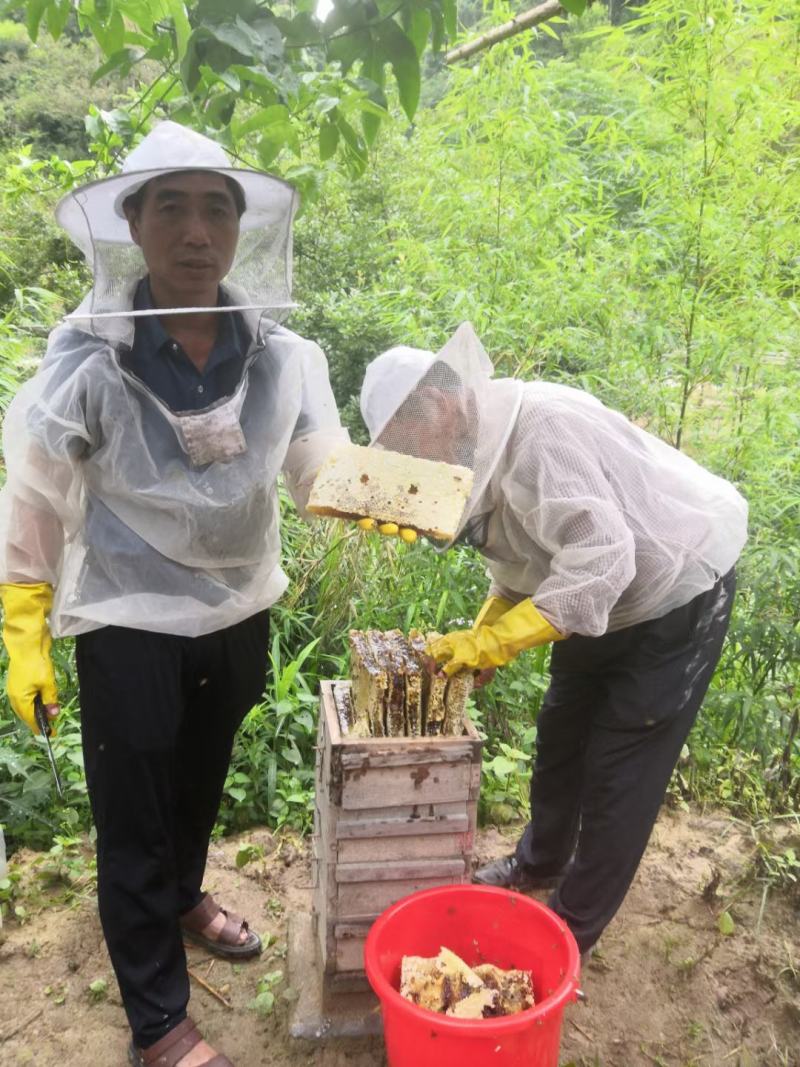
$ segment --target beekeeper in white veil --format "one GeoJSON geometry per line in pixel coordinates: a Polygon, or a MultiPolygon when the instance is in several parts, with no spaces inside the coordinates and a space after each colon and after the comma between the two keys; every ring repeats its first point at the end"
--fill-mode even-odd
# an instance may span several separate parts
{"type": "Polygon", "coordinates": [[[278,476],[282,470],[300,508],[325,453],[347,434],[341,428],[321,349],[279,325],[291,305],[291,228],[298,197],[288,184],[261,172],[233,168],[220,145],[172,122],[163,122],[130,153],[118,175],[76,189],[59,204],[56,217],[92,265],[94,286],[80,306],[52,333],[42,365],[12,401],[3,427],[7,481],[0,500],[0,567],[10,703],[32,730],[37,695],[54,717],[59,703],[50,653],[51,636],[76,635],[86,775],[98,834],[98,885],[101,919],[132,1030],[131,1063],[230,1062],[204,1046],[186,1014],[188,983],[181,934],[234,959],[260,950],[259,937],[200,890],[209,835],[215,821],[236,727],[264,690],[270,609],[288,584],[280,564],[278,476]]]}
{"type": "Polygon", "coordinates": [[[537,721],[537,754],[531,789],[532,819],[514,852],[476,872],[478,882],[521,889],[555,885],[551,906],[568,922],[583,953],[589,952],[623,900],[641,858],[671,774],[709,684],[728,625],[735,586],[734,565],[746,540],[747,505],[734,487],[582,391],[551,383],[494,379],[492,365],[469,324],[463,324],[439,354],[401,347],[379,355],[366,369],[360,407],[374,446],[434,460],[463,463],[475,469],[475,483],[457,539],[474,545],[487,559],[492,586],[471,630],[451,632],[430,646],[431,655],[448,674],[463,670],[488,672],[511,661],[522,650],[552,642],[551,681],[537,721]]]}

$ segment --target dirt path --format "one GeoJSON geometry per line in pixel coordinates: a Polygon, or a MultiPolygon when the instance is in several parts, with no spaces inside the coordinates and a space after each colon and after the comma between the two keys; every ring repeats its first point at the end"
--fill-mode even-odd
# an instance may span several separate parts
{"type": "MultiPolygon", "coordinates": [[[[741,879],[754,848],[747,828],[721,817],[666,813],[661,818],[632,891],[583,976],[589,1003],[569,1008],[565,1021],[561,1063],[584,1067],[800,1067],[800,917],[790,901],[769,895],[762,913],[762,886],[741,879]],[[727,908],[733,920],[733,931],[725,936],[718,929],[719,914],[727,908]],[[715,868],[722,877],[715,891],[710,885],[715,868]]],[[[193,983],[191,1010],[210,1040],[240,1067],[380,1067],[385,1062],[380,1041],[349,1042],[323,1048],[291,1040],[285,1032],[289,1003],[278,994],[274,1011],[264,1018],[249,1006],[264,975],[285,970],[286,915],[310,907],[310,868],[304,844],[259,831],[212,847],[207,888],[249,917],[273,942],[261,960],[236,967],[190,950],[191,969],[231,1004],[229,1009],[198,983],[193,983]],[[234,861],[244,839],[264,849],[264,855],[238,870],[234,861]]],[[[5,1065],[124,1067],[127,1027],[103,944],[94,898],[88,895],[68,907],[51,903],[21,923],[8,923],[0,935],[0,1063],[5,1065]],[[108,987],[92,995],[89,986],[100,978],[108,987]]],[[[507,852],[509,840],[494,829],[480,832],[477,852],[481,860],[507,852]]]]}

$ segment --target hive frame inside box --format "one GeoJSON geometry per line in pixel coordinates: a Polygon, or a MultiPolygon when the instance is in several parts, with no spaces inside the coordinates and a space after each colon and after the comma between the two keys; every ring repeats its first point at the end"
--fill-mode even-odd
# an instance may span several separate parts
{"type": "MultiPolygon", "coordinates": [[[[312,952],[319,1006],[296,1003],[291,1030],[296,1036],[317,1037],[376,1032],[377,1001],[371,994],[363,969],[363,945],[371,923],[387,906],[409,893],[439,885],[470,882],[480,783],[482,741],[466,715],[462,736],[382,738],[353,738],[341,733],[336,701],[349,700],[350,682],[322,682],[321,687],[316,768],[316,796],[313,846],[314,888],[309,930],[304,934],[307,955],[312,952]],[[311,1018],[318,1011],[322,1021],[311,1018]]],[[[300,929],[301,917],[294,916],[295,931],[300,929]]]]}

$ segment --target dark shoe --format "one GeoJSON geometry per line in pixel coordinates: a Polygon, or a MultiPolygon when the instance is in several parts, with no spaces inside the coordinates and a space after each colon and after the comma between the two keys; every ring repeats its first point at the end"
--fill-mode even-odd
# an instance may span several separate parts
{"type": "Polygon", "coordinates": [[[522,892],[537,889],[549,889],[557,887],[563,879],[563,874],[543,876],[530,873],[518,863],[514,855],[501,858],[475,871],[473,875],[473,882],[478,884],[512,889],[522,892]]]}
{"type": "MultiPolygon", "coordinates": [[[[128,1051],[129,1067],[175,1067],[202,1039],[192,1020],[188,1016],[156,1043],[145,1050],[140,1050],[131,1042],[128,1051]]],[[[217,1054],[204,1063],[202,1067],[234,1067],[233,1063],[225,1056],[217,1054]]]]}
{"type": "Polygon", "coordinates": [[[198,905],[180,918],[184,939],[202,946],[205,950],[222,957],[236,960],[249,958],[262,953],[262,943],[259,935],[249,929],[247,921],[219,906],[210,894],[206,894],[198,905]],[[221,911],[226,917],[226,923],[216,938],[206,936],[203,932],[206,928],[221,911]],[[243,930],[246,934],[246,940],[242,942],[240,936],[243,930]]]}

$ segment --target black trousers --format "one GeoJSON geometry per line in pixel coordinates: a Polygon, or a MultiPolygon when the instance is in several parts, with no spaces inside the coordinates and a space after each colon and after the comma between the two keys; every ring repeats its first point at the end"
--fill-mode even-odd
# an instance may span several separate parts
{"type": "Polygon", "coordinates": [[[708,591],[665,616],[595,638],[574,635],[553,647],[550,683],[538,718],[537,749],[531,785],[532,820],[516,848],[517,861],[535,875],[567,873],[548,903],[569,925],[583,953],[593,946],[622,903],[642,857],[672,773],[716,667],[729,622],[735,589],[733,570],[708,591]]]}
{"type": "Polygon", "coordinates": [[[224,630],[194,638],[108,626],[76,638],[85,770],[96,830],[99,910],[105,938],[136,1045],[147,1048],[185,1018],[190,986],[178,917],[200,902],[210,834],[217,816],[236,731],[249,709],[260,699],[265,687],[269,626],[268,611],[224,630]]]}

